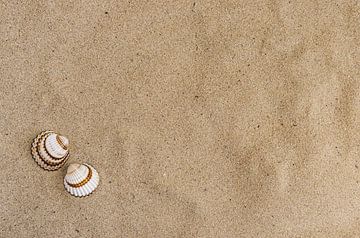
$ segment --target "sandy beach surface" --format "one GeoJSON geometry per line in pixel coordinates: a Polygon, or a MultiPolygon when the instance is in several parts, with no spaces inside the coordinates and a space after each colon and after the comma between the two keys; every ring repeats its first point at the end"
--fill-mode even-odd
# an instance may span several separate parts
{"type": "Polygon", "coordinates": [[[0,2],[0,238],[35,237],[41,238],[56,237],[275,237],[360,237],[360,93],[360,2],[355,0],[331,1],[226,0],[222,1],[14,1],[0,2]],[[100,186],[90,197],[75,198],[64,190],[63,182],[66,166],[55,172],[43,171],[33,160],[30,153],[31,142],[38,133],[49,128],[70,138],[70,162],[86,162],[96,167],[101,177],[100,186]]]}

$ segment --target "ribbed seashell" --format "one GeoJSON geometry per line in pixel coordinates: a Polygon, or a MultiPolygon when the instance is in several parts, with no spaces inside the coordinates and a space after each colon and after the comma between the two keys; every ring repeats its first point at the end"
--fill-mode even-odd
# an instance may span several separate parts
{"type": "Polygon", "coordinates": [[[44,131],[37,136],[32,144],[31,152],[34,159],[41,167],[47,170],[56,170],[63,166],[66,162],[69,156],[69,150],[68,148],[69,144],[69,140],[65,137],[57,134],[52,131],[44,131]]]}
{"type": "Polygon", "coordinates": [[[85,163],[83,164],[79,164],[73,163],[75,164],[70,164],[67,170],[67,174],[65,175],[64,180],[65,189],[72,195],[77,197],[81,197],[86,196],[92,193],[97,187],[100,179],[97,171],[90,165],[85,163]]]}

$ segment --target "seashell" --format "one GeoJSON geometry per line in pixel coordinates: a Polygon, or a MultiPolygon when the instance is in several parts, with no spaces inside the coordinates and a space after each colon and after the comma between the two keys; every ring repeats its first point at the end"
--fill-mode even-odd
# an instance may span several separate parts
{"type": "Polygon", "coordinates": [[[85,163],[83,164],[77,164],[75,163],[68,166],[67,173],[64,178],[64,182],[65,188],[70,194],[77,197],[81,197],[86,196],[92,193],[97,187],[100,179],[97,171],[90,165],[85,163]]]}
{"type": "Polygon", "coordinates": [[[65,137],[58,134],[52,131],[44,131],[37,136],[34,140],[32,144],[31,152],[34,159],[38,164],[40,166],[46,170],[56,170],[63,166],[66,162],[69,156],[69,140],[65,137]]]}

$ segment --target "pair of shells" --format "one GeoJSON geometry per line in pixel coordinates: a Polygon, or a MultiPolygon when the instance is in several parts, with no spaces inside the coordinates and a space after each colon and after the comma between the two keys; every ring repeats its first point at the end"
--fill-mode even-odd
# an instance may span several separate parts
{"type": "MultiPolygon", "coordinates": [[[[69,141],[67,138],[52,131],[44,131],[37,136],[32,144],[31,152],[34,159],[40,167],[46,170],[53,171],[59,169],[65,164],[69,157],[69,141]]],[[[92,166],[85,164],[70,164],[68,167],[67,172],[64,178],[64,182],[65,188],[71,195],[79,197],[86,196],[92,193],[97,187],[99,183],[99,176],[96,170],[92,166]]]]}

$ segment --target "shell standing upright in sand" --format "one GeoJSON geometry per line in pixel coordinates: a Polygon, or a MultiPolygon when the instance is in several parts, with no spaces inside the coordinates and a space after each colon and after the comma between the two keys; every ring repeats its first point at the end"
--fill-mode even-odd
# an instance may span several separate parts
{"type": "Polygon", "coordinates": [[[78,164],[74,163],[75,164],[70,164],[67,170],[67,173],[64,178],[64,185],[66,190],[72,195],[77,197],[81,197],[86,196],[92,193],[97,187],[99,183],[100,178],[97,172],[93,167],[86,163],[82,164],[78,164]]]}
{"type": "Polygon", "coordinates": [[[52,131],[44,131],[37,136],[34,140],[32,144],[31,152],[34,159],[38,164],[40,166],[46,170],[56,170],[63,166],[66,162],[69,156],[69,140],[65,137],[55,133],[52,131]]]}

